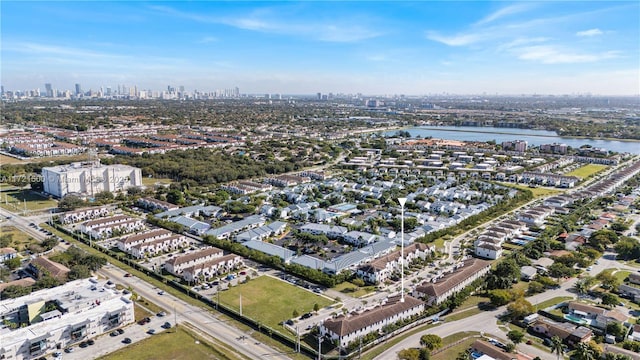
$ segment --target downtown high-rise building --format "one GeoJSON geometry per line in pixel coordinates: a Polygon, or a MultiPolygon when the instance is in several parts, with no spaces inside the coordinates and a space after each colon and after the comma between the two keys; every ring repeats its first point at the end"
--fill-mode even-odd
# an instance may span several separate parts
{"type": "Polygon", "coordinates": [[[82,94],[81,84],[77,83],[75,85],[75,95],[78,96],[82,94]]]}
{"type": "Polygon", "coordinates": [[[54,96],[54,91],[51,83],[45,83],[45,96],[49,98],[53,98],[54,96]]]}

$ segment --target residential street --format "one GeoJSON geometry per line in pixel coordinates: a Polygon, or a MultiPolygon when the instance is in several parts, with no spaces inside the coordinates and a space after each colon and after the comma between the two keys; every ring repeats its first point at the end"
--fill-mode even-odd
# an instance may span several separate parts
{"type": "MultiPolygon", "coordinates": [[[[506,305],[495,310],[483,312],[458,321],[446,322],[446,317],[444,322],[428,331],[410,336],[379,355],[376,359],[384,360],[395,359],[399,351],[406,348],[415,347],[419,347],[419,341],[421,336],[427,333],[435,334],[441,337],[445,337],[463,331],[478,331],[493,335],[507,340],[506,333],[497,326],[497,316],[506,311],[506,305]]],[[[562,283],[560,288],[531,296],[526,299],[534,305],[556,297],[569,296],[576,298],[576,294],[571,290],[578,278],[572,278],[562,283]]],[[[618,263],[614,259],[616,255],[607,251],[594,267],[590,273],[594,276],[603,270],[611,268],[623,270],[636,271],[639,269],[618,263]]],[[[550,352],[545,352],[535,347],[524,344],[518,344],[517,349],[532,357],[539,356],[543,359],[556,359],[550,352]]],[[[618,309],[628,314],[628,310],[623,307],[618,309]]]]}

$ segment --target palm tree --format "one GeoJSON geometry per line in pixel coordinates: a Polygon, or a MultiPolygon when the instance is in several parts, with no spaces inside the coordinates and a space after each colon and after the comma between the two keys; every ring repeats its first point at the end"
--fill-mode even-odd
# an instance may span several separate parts
{"type": "Polygon", "coordinates": [[[579,343],[576,349],[575,354],[576,359],[581,360],[595,360],[595,354],[593,349],[586,343],[579,343]]]}
{"type": "Polygon", "coordinates": [[[583,295],[587,293],[589,290],[589,284],[586,282],[588,281],[580,280],[575,283],[574,288],[579,295],[583,295]]]}
{"type": "Polygon", "coordinates": [[[557,336],[553,336],[551,339],[551,352],[557,354],[557,359],[559,360],[561,355],[563,352],[563,344],[562,339],[557,336]]]}

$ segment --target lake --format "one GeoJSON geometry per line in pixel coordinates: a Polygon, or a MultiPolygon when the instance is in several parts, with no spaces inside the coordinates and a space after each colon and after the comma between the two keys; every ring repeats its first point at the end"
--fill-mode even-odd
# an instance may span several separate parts
{"type": "MultiPolygon", "coordinates": [[[[472,141],[483,142],[494,140],[499,144],[504,141],[519,140],[523,140],[527,141],[529,146],[537,146],[550,143],[562,143],[574,148],[578,148],[583,145],[590,145],[593,147],[603,148],[615,152],[628,152],[636,154],[640,154],[640,142],[593,139],[584,139],[558,136],[554,131],[523,129],[486,127],[424,126],[404,129],[410,133],[412,138],[419,136],[423,138],[429,137],[465,141],[472,141]]],[[[383,134],[389,137],[397,132],[395,131],[390,131],[383,134]]]]}

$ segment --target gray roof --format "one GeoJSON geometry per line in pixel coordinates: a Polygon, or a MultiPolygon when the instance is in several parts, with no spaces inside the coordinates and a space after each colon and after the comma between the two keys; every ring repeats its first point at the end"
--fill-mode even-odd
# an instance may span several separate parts
{"type": "Polygon", "coordinates": [[[279,221],[272,222],[274,223],[266,225],[253,229],[248,230],[237,235],[237,240],[259,240],[262,236],[266,236],[266,237],[270,236],[274,233],[286,227],[287,223],[279,221]]]}
{"type": "Polygon", "coordinates": [[[191,206],[179,208],[180,209],[170,210],[153,215],[157,218],[173,217],[178,216],[184,214],[190,216],[196,213],[210,214],[214,214],[222,210],[220,207],[214,206],[194,205],[196,206],[191,206]]]}
{"type": "Polygon", "coordinates": [[[321,270],[325,267],[327,263],[324,260],[318,259],[308,255],[303,255],[293,258],[291,261],[291,263],[299,264],[300,265],[311,268],[319,270],[321,270]]]}
{"type": "Polygon", "coordinates": [[[290,261],[295,254],[294,252],[290,250],[277,245],[260,241],[250,240],[241,244],[251,249],[257,250],[272,256],[278,256],[286,262],[290,261]]]}
{"type": "Polygon", "coordinates": [[[169,220],[175,223],[179,224],[188,228],[191,230],[194,230],[205,231],[210,228],[210,224],[196,220],[193,219],[188,217],[182,216],[177,216],[170,219],[169,220]]]}
{"type": "Polygon", "coordinates": [[[325,267],[325,271],[338,273],[345,269],[355,266],[367,260],[372,259],[389,252],[395,248],[396,244],[389,239],[382,239],[381,241],[375,242],[355,251],[343,255],[335,258],[331,261],[326,263],[325,267]]]}
{"type": "Polygon", "coordinates": [[[264,223],[266,221],[263,217],[256,215],[252,215],[242,220],[231,223],[218,228],[208,230],[206,233],[208,235],[212,235],[217,237],[222,235],[239,231],[247,227],[260,223],[264,223]]]}

